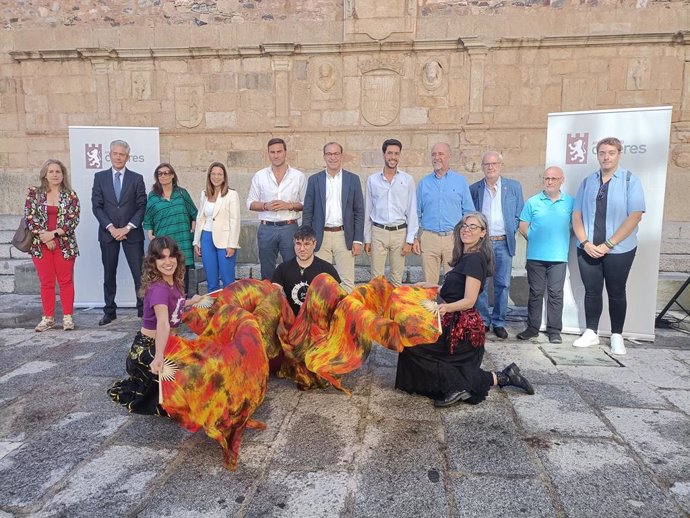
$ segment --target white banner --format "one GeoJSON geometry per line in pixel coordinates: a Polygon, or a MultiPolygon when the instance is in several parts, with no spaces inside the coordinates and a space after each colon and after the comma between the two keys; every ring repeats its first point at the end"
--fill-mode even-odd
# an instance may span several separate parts
{"type": "MultiPolygon", "coordinates": [[[[100,307],[104,306],[103,281],[104,276],[98,237],[98,222],[92,212],[91,197],[94,173],[110,167],[109,150],[110,141],[120,139],[129,143],[131,150],[127,168],[143,175],[148,192],[153,182],[153,171],[160,162],[159,129],[144,127],[95,127],[69,126],[71,174],[72,187],[78,193],[81,209],[81,219],[76,234],[80,253],[75,266],[75,307],[100,307]]],[[[120,252],[117,276],[117,291],[116,302],[119,307],[136,307],[136,300],[133,280],[122,248],[120,252]]]]}
{"type": "MultiPolygon", "coordinates": [[[[654,107],[650,108],[561,113],[549,114],[545,166],[560,166],[565,172],[564,190],[575,197],[580,184],[585,177],[599,169],[596,153],[596,143],[604,137],[617,137],[624,143],[620,166],[631,171],[640,180],[644,190],[646,210],[638,230],[638,247],[627,285],[627,313],[623,335],[627,337],[653,341],[659,263],[672,107],[654,107]]],[[[584,292],[577,263],[576,243],[573,237],[570,250],[568,271],[564,291],[563,332],[580,334],[585,329],[584,292]]],[[[604,307],[599,326],[600,335],[610,335],[607,296],[604,292],[604,307]]]]}

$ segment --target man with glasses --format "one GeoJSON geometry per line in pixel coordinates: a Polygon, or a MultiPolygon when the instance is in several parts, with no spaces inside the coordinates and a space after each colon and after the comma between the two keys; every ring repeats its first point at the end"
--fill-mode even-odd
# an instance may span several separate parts
{"type": "Polygon", "coordinates": [[[143,315],[143,301],[139,296],[142,263],[144,255],[144,235],[142,227],[147,201],[146,189],[142,175],[127,168],[126,164],[130,155],[130,145],[122,140],[114,140],[110,145],[109,157],[112,167],[95,173],[91,197],[92,210],[99,223],[98,235],[104,272],[104,314],[98,325],[106,325],[116,319],[117,268],[121,244],[134,282],[139,318],[143,315]]]}
{"type": "Polygon", "coordinates": [[[492,278],[494,294],[494,304],[492,314],[489,313],[487,287],[489,283],[485,283],[484,287],[478,298],[476,307],[483,318],[487,332],[492,324],[495,335],[503,340],[509,337],[505,327],[505,320],[507,309],[512,268],[512,259],[515,254],[516,246],[515,235],[518,229],[519,219],[524,203],[521,185],[518,181],[505,178],[501,176],[502,157],[498,151],[486,151],[482,157],[482,168],[485,178],[469,186],[475,208],[486,216],[489,226],[487,236],[491,242],[494,254],[495,271],[492,278]]]}
{"type": "Polygon", "coordinates": [[[420,180],[417,189],[417,210],[420,226],[419,235],[413,246],[414,253],[421,254],[423,274],[426,282],[438,284],[441,267],[446,271],[451,260],[454,242],[453,235],[454,226],[466,214],[475,210],[471,197],[468,183],[462,175],[450,169],[451,151],[448,143],[437,143],[432,147],[431,156],[433,171],[420,180]]]}
{"type": "Polygon", "coordinates": [[[301,225],[294,234],[294,246],[295,258],[278,265],[273,274],[272,283],[281,286],[292,308],[295,315],[297,315],[306,297],[307,289],[316,276],[322,273],[327,273],[340,283],[341,279],[338,273],[332,264],[319,258],[314,255],[317,241],[314,230],[310,226],[301,225]]]}
{"type": "Polygon", "coordinates": [[[542,318],[543,295],[547,292],[547,317],[546,330],[550,343],[562,343],[561,333],[562,327],[563,293],[570,240],[572,214],[574,202],[573,197],[561,191],[564,179],[563,170],[558,167],[548,167],[544,173],[544,190],[528,199],[520,215],[519,231],[527,241],[527,257],[526,266],[529,288],[528,313],[527,329],[516,335],[518,339],[527,340],[538,336],[542,318]]]}
{"type": "Polygon", "coordinates": [[[363,245],[364,213],[364,203],[360,180],[356,174],[342,169],[343,149],[341,145],[335,142],[328,142],[323,149],[326,169],[314,174],[308,179],[303,212],[303,225],[312,227],[315,231],[316,243],[316,256],[334,265],[340,275],[343,288],[349,292],[353,291],[355,284],[355,257],[361,254],[363,245]]]}
{"type": "Polygon", "coordinates": [[[247,201],[248,210],[258,212],[260,221],[257,233],[257,241],[262,279],[271,279],[275,269],[279,251],[284,262],[295,257],[292,242],[297,226],[297,221],[303,208],[303,203],[306,187],[306,179],[304,173],[288,165],[286,142],[280,138],[272,138],[267,143],[268,154],[271,165],[256,172],[252,179],[247,201]]]}
{"type": "Polygon", "coordinates": [[[366,254],[371,257],[371,277],[384,275],[386,259],[390,260],[390,282],[395,286],[401,286],[406,256],[413,250],[414,240],[418,230],[418,223],[415,184],[412,176],[398,169],[402,146],[401,141],[394,139],[387,139],[382,146],[384,165],[383,170],[372,175],[367,180],[367,187],[365,200],[364,245],[366,254]]]}

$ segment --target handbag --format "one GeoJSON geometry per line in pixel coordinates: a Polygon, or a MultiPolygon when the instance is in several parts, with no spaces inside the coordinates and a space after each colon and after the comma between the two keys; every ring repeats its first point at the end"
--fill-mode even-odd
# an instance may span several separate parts
{"type": "Polygon", "coordinates": [[[13,237],[11,243],[15,248],[22,252],[28,253],[30,251],[33,240],[33,233],[29,229],[27,222],[26,217],[22,217],[13,237]]]}

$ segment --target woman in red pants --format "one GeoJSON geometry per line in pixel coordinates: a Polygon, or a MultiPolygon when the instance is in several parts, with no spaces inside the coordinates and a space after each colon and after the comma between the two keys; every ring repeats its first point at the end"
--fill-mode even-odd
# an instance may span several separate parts
{"type": "Polygon", "coordinates": [[[40,281],[43,316],[35,331],[42,332],[54,327],[55,291],[56,279],[59,286],[63,315],[63,330],[74,330],[73,313],[74,291],[74,266],[76,257],[79,253],[74,232],[79,222],[80,207],[77,195],[70,186],[65,165],[59,160],[49,159],[44,164],[40,172],[40,186],[30,187],[26,199],[24,212],[29,228],[34,236],[30,252],[40,281]]]}

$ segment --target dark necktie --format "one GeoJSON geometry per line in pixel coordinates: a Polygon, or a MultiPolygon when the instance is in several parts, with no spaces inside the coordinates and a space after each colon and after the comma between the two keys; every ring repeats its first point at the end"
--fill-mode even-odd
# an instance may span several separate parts
{"type": "Polygon", "coordinates": [[[115,174],[114,187],[116,199],[119,203],[120,200],[121,188],[121,177],[122,173],[118,171],[115,174]]]}

